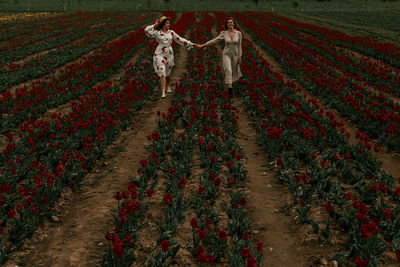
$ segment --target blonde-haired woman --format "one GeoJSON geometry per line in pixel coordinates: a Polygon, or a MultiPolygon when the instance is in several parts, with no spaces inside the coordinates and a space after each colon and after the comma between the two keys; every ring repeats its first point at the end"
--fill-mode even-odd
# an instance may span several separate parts
{"type": "Polygon", "coordinates": [[[163,16],[156,20],[154,24],[150,25],[145,28],[145,32],[147,36],[155,39],[159,43],[155,51],[153,58],[153,66],[157,74],[160,78],[160,82],[162,91],[162,98],[166,97],[166,88],[168,88],[167,92],[172,92],[169,86],[170,78],[170,73],[174,64],[174,55],[172,47],[172,42],[174,41],[181,45],[185,46],[189,49],[193,47],[194,43],[181,37],[172,30],[169,30],[170,24],[170,17],[163,16]]]}
{"type": "Polygon", "coordinates": [[[223,69],[225,76],[225,82],[227,85],[230,99],[233,96],[232,83],[238,80],[242,75],[240,68],[242,53],[242,35],[240,31],[236,30],[236,23],[232,17],[229,17],[225,22],[225,31],[221,31],[221,33],[215,38],[201,45],[197,45],[199,48],[213,44],[220,40],[224,40],[225,44],[224,48],[222,52],[222,57],[223,69]]]}

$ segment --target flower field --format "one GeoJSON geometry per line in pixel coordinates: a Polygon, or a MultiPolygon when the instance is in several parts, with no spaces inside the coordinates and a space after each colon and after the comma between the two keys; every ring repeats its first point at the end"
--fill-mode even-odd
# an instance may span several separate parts
{"type": "Polygon", "coordinates": [[[396,168],[400,162],[400,48],[397,44],[376,39],[370,36],[353,35],[274,13],[262,12],[171,12],[110,12],[40,13],[35,16],[14,15],[0,22],[0,147],[0,264],[7,266],[346,266],[398,266],[400,259],[400,169],[396,168]],[[222,43],[202,49],[187,49],[174,44],[175,66],[171,76],[173,92],[161,100],[158,80],[153,70],[152,57],[157,43],[144,35],[144,28],[163,14],[171,17],[171,30],[195,43],[204,43],[219,34],[227,17],[233,16],[243,36],[242,78],[234,84],[235,97],[231,99],[223,83],[221,60],[222,43]],[[30,20],[30,24],[16,23],[22,19],[30,20]]]}

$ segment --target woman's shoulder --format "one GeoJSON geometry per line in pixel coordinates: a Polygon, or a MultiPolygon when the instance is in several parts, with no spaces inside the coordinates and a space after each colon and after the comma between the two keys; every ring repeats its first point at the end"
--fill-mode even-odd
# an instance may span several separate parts
{"type": "Polygon", "coordinates": [[[235,29],[236,32],[241,35],[242,33],[238,30],[235,29]]]}

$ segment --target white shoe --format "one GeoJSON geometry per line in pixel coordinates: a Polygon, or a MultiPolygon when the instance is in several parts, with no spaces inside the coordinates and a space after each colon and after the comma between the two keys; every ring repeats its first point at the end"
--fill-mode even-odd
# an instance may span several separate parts
{"type": "Polygon", "coordinates": [[[167,92],[170,93],[173,91],[171,89],[169,85],[167,88],[167,92]]]}
{"type": "Polygon", "coordinates": [[[164,94],[160,97],[163,98],[167,97],[166,96],[166,94],[164,94]]]}

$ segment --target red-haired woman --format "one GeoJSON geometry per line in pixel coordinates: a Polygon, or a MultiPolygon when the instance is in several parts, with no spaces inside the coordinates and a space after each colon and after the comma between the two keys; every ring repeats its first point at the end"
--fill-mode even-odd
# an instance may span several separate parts
{"type": "Polygon", "coordinates": [[[173,40],[174,41],[181,45],[187,46],[188,50],[195,44],[181,37],[172,30],[169,30],[170,24],[170,18],[165,16],[160,17],[162,18],[157,19],[155,23],[146,27],[145,30],[146,35],[152,38],[155,38],[159,44],[156,49],[154,55],[153,60],[153,64],[155,71],[160,78],[160,82],[162,91],[162,98],[166,97],[166,88],[168,88],[167,92],[171,92],[169,85],[170,79],[170,73],[174,64],[174,55],[173,50],[171,45],[173,40]]]}
{"type": "Polygon", "coordinates": [[[224,40],[225,44],[224,48],[222,52],[222,56],[223,70],[225,74],[225,82],[227,85],[229,94],[229,98],[233,96],[232,83],[238,80],[242,75],[240,68],[242,52],[242,35],[240,31],[236,30],[236,23],[233,18],[229,17],[225,22],[225,31],[221,31],[221,33],[215,38],[201,45],[197,45],[199,48],[213,44],[220,40],[224,40]]]}

